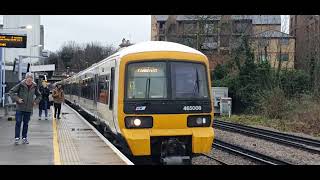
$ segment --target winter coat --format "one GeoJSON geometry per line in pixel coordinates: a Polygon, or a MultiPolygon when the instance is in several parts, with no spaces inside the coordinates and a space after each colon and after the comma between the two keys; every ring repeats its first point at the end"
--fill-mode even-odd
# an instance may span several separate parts
{"type": "Polygon", "coordinates": [[[51,109],[50,108],[49,100],[50,90],[46,87],[41,86],[39,89],[39,90],[41,94],[42,99],[41,100],[39,104],[39,109],[45,109],[45,104],[43,103],[47,102],[47,109],[51,109]]]}
{"type": "Polygon", "coordinates": [[[54,102],[55,103],[59,103],[60,105],[63,101],[64,103],[64,93],[62,89],[54,89],[52,95],[54,102]]]}
{"type": "Polygon", "coordinates": [[[12,88],[9,92],[9,94],[14,101],[16,101],[16,109],[17,111],[32,112],[33,110],[33,104],[34,102],[39,103],[41,99],[41,95],[37,87],[36,83],[33,82],[31,86],[30,85],[30,89],[25,82],[27,80],[24,80],[12,88]],[[23,99],[23,103],[19,103],[18,101],[19,99],[23,99]],[[36,95],[36,98],[34,98],[34,95],[36,95]]]}

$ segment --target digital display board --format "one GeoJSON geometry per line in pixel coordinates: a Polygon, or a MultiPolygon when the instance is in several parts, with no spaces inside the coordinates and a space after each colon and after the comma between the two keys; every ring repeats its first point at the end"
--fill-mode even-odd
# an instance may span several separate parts
{"type": "Polygon", "coordinates": [[[4,34],[0,34],[0,47],[9,48],[26,48],[27,44],[27,36],[21,35],[12,35],[4,34]]]}

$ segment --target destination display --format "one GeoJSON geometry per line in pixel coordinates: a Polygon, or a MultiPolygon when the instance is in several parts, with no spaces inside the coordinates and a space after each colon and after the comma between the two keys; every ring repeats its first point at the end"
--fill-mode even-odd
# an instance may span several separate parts
{"type": "Polygon", "coordinates": [[[16,35],[0,34],[0,47],[9,48],[26,48],[27,44],[27,36],[21,35],[16,35]]]}

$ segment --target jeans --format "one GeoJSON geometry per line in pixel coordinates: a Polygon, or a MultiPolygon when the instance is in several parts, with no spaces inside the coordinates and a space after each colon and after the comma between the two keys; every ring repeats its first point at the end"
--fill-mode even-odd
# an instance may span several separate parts
{"type": "Polygon", "coordinates": [[[54,118],[56,118],[57,116],[56,115],[58,114],[58,119],[60,117],[61,105],[61,103],[54,103],[54,118]]]}
{"type": "Polygon", "coordinates": [[[20,134],[22,121],[23,121],[23,127],[22,134],[22,138],[27,138],[28,127],[29,119],[30,121],[31,112],[17,111],[16,112],[16,117],[15,115],[16,119],[15,132],[15,138],[20,138],[20,134]]]}
{"type": "Polygon", "coordinates": [[[39,107],[39,118],[40,118],[42,114],[42,110],[44,109],[45,113],[45,117],[49,116],[48,115],[48,101],[44,101],[43,104],[43,106],[41,110],[39,107]]]}

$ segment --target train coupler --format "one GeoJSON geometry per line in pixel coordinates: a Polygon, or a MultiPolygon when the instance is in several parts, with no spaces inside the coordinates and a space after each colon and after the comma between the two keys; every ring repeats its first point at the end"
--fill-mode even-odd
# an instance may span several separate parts
{"type": "Polygon", "coordinates": [[[162,142],[161,147],[161,151],[160,162],[164,165],[177,165],[190,164],[191,160],[191,159],[187,152],[186,145],[184,142],[179,141],[179,139],[177,138],[170,138],[162,142]]]}

